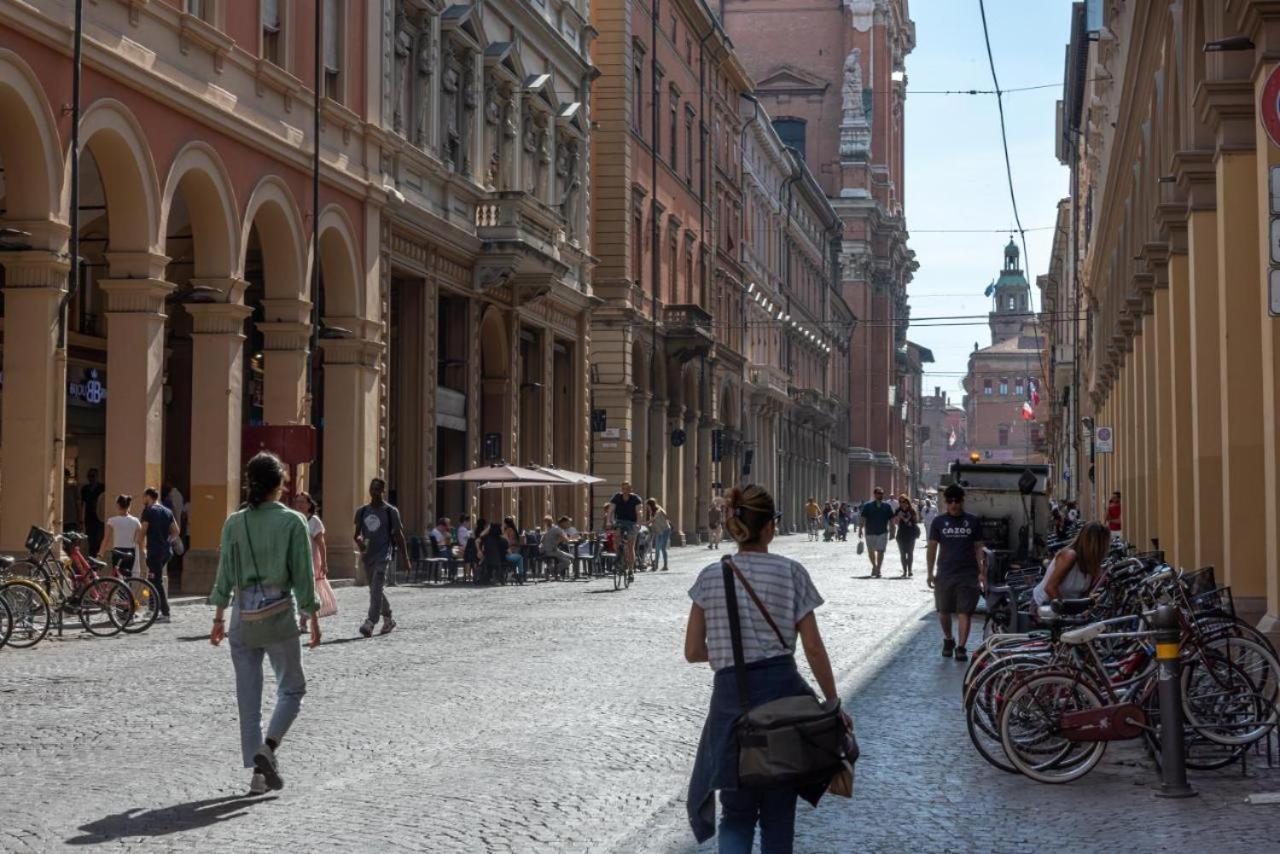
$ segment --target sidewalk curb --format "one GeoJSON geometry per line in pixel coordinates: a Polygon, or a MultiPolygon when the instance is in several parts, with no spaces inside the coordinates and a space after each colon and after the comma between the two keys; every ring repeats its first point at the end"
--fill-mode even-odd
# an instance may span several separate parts
{"type": "MultiPolygon", "coordinates": [[[[175,596],[171,596],[168,600],[170,607],[181,607],[208,604],[208,597],[195,595],[179,595],[175,596]]],[[[355,584],[354,579],[346,578],[344,579],[330,579],[330,585],[335,589],[351,587],[355,584]]]]}

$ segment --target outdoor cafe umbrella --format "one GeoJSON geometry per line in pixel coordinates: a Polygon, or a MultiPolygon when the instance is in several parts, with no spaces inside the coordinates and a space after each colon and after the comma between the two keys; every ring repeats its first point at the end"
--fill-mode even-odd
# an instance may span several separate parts
{"type": "Polygon", "coordinates": [[[477,467],[461,472],[436,478],[438,482],[450,482],[492,484],[496,487],[508,487],[525,485],[540,486],[567,485],[568,481],[564,478],[549,472],[500,463],[477,467]]]}
{"type": "Polygon", "coordinates": [[[551,486],[569,486],[588,485],[603,481],[603,478],[553,467],[530,466],[527,470],[553,480],[528,480],[500,482],[496,481],[489,481],[481,484],[481,489],[551,486]]]}

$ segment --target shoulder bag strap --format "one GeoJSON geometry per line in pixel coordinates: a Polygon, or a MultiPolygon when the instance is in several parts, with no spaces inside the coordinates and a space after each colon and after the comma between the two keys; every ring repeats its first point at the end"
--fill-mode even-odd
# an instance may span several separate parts
{"type": "Polygon", "coordinates": [[[248,515],[253,510],[246,510],[242,515],[242,519],[246,540],[250,553],[254,568],[255,580],[260,587],[261,585],[261,578],[254,549],[252,543],[248,521],[248,515]]]}
{"type": "Polygon", "coordinates": [[[735,570],[731,558],[727,555],[722,558],[722,569],[733,654],[738,697],[740,706],[744,712],[750,709],[745,661],[737,602],[733,579],[735,570]]]}
{"type": "Polygon", "coordinates": [[[743,574],[729,556],[725,556],[723,560],[732,570],[739,580],[761,614],[772,629],[783,647],[788,647],[781,632],[765,606],[743,574]]]}

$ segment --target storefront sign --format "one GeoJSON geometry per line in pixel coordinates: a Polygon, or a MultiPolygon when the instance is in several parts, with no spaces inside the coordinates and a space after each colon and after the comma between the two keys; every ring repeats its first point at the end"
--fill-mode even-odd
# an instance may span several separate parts
{"type": "Polygon", "coordinates": [[[1100,426],[1096,428],[1094,438],[1094,449],[1096,453],[1114,453],[1114,435],[1111,427],[1100,426]]]}
{"type": "Polygon", "coordinates": [[[105,372],[97,368],[69,366],[68,371],[68,404],[87,407],[102,407],[105,403],[107,394],[105,372]]]}

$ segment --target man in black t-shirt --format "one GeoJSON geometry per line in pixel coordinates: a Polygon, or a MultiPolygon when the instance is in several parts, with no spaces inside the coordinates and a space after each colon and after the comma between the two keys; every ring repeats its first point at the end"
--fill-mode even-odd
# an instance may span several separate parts
{"type": "Polygon", "coordinates": [[[884,490],[877,485],[873,490],[873,500],[864,503],[860,509],[860,517],[859,538],[865,533],[867,552],[872,565],[872,578],[880,578],[887,542],[893,538],[893,519],[896,511],[888,502],[884,501],[884,490]]]}
{"type": "Polygon", "coordinates": [[[935,592],[935,604],[944,637],[942,655],[964,661],[967,657],[966,646],[971,620],[986,580],[986,571],[980,519],[964,511],[964,490],[955,483],[945,489],[946,512],[935,517],[930,526],[927,550],[927,583],[935,592]],[[952,614],[958,621],[958,644],[952,637],[952,614]]]}
{"type": "Polygon", "coordinates": [[[607,506],[608,517],[607,524],[617,529],[620,549],[624,547],[628,565],[634,572],[635,564],[635,546],[638,530],[638,517],[639,509],[643,504],[643,499],[632,492],[631,482],[623,482],[620,486],[620,491],[611,497],[607,506]]]}

